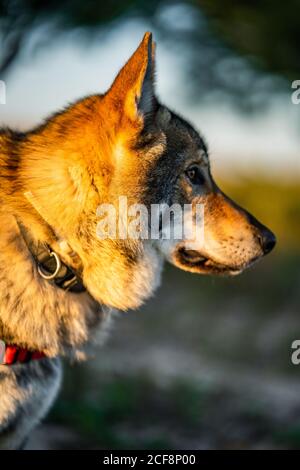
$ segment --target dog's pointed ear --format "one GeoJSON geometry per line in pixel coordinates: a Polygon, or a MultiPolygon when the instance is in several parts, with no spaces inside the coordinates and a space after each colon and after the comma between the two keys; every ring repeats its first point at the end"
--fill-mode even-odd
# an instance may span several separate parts
{"type": "Polygon", "coordinates": [[[142,118],[144,122],[147,117],[154,113],[156,106],[156,100],[154,90],[155,51],[155,46],[152,40],[152,34],[147,32],[139,46],[122,69],[121,69],[114,82],[106,96],[113,102],[115,108],[132,121],[142,118]]]}

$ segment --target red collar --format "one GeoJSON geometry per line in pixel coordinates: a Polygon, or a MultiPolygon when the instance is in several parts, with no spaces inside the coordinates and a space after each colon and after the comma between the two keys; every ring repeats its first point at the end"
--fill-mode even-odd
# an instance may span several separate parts
{"type": "Polygon", "coordinates": [[[42,352],[36,351],[30,351],[24,348],[21,348],[14,345],[6,345],[4,341],[0,340],[0,365],[11,365],[17,363],[26,363],[32,360],[42,359],[46,355],[42,352]]]}

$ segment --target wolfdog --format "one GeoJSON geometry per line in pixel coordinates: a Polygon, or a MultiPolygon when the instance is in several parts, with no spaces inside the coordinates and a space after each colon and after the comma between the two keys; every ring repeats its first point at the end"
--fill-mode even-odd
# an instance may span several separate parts
{"type": "Polygon", "coordinates": [[[251,215],[226,196],[212,179],[206,143],[191,125],[158,101],[154,85],[155,49],[151,33],[146,33],[140,45],[119,73],[107,93],[84,98],[51,117],[41,126],[24,133],[6,129],[0,131],[0,296],[0,447],[6,449],[21,448],[29,433],[45,415],[57,395],[61,377],[60,357],[82,360],[88,355],[87,346],[96,340],[98,330],[105,333],[113,310],[137,309],[159,286],[162,266],[165,259],[185,271],[203,274],[237,274],[271,251],[275,244],[275,236],[251,215]],[[109,203],[116,206],[120,196],[126,196],[129,204],[142,204],[149,208],[153,204],[201,205],[204,209],[204,244],[191,250],[185,239],[100,238],[97,234],[98,206],[109,203]]]}

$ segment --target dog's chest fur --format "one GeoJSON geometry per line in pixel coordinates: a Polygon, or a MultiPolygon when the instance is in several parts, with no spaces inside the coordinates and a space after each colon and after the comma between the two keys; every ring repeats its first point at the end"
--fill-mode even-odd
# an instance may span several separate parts
{"type": "Polygon", "coordinates": [[[60,354],[65,354],[79,357],[83,354],[86,341],[91,339],[94,328],[100,324],[106,325],[110,313],[103,308],[86,292],[78,294],[66,292],[41,278],[37,271],[37,267],[21,236],[14,218],[0,213],[0,224],[4,229],[1,234],[0,241],[0,293],[1,297],[0,320],[0,337],[8,342],[12,342],[28,349],[44,351],[46,355],[54,357],[60,354]]]}
{"type": "Polygon", "coordinates": [[[18,364],[11,366],[0,366],[0,448],[15,448],[22,445],[24,438],[45,414],[56,396],[59,387],[61,374],[60,361],[54,356],[65,355],[83,359],[86,354],[85,344],[87,340],[96,339],[93,334],[97,326],[97,341],[102,339],[109,323],[110,313],[91,298],[88,293],[75,294],[68,293],[44,280],[39,275],[34,262],[20,234],[15,219],[1,210],[0,215],[1,234],[0,239],[0,338],[7,342],[33,350],[45,351],[47,355],[54,357],[31,362],[27,364],[18,364]]]}

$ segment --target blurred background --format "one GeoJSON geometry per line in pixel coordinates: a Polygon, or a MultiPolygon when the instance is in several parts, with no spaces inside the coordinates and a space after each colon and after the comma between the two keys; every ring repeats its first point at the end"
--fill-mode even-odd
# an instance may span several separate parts
{"type": "Polygon", "coordinates": [[[97,351],[94,359],[81,365],[65,365],[65,379],[59,399],[43,425],[34,432],[27,447],[33,449],[187,449],[300,448],[300,367],[291,364],[291,343],[300,336],[300,107],[292,102],[292,81],[300,79],[300,7],[298,1],[206,0],[109,0],[102,2],[95,0],[0,0],[0,79],[6,82],[6,105],[0,105],[0,125],[26,130],[73,100],[92,93],[105,92],[119,69],[137,46],[146,30],[152,30],[157,44],[157,88],[160,99],[194,123],[208,142],[214,176],[223,189],[272,229],[278,237],[278,246],[272,254],[254,268],[234,279],[198,277],[166,266],[162,287],[141,311],[119,314],[106,345],[97,351]]]}

